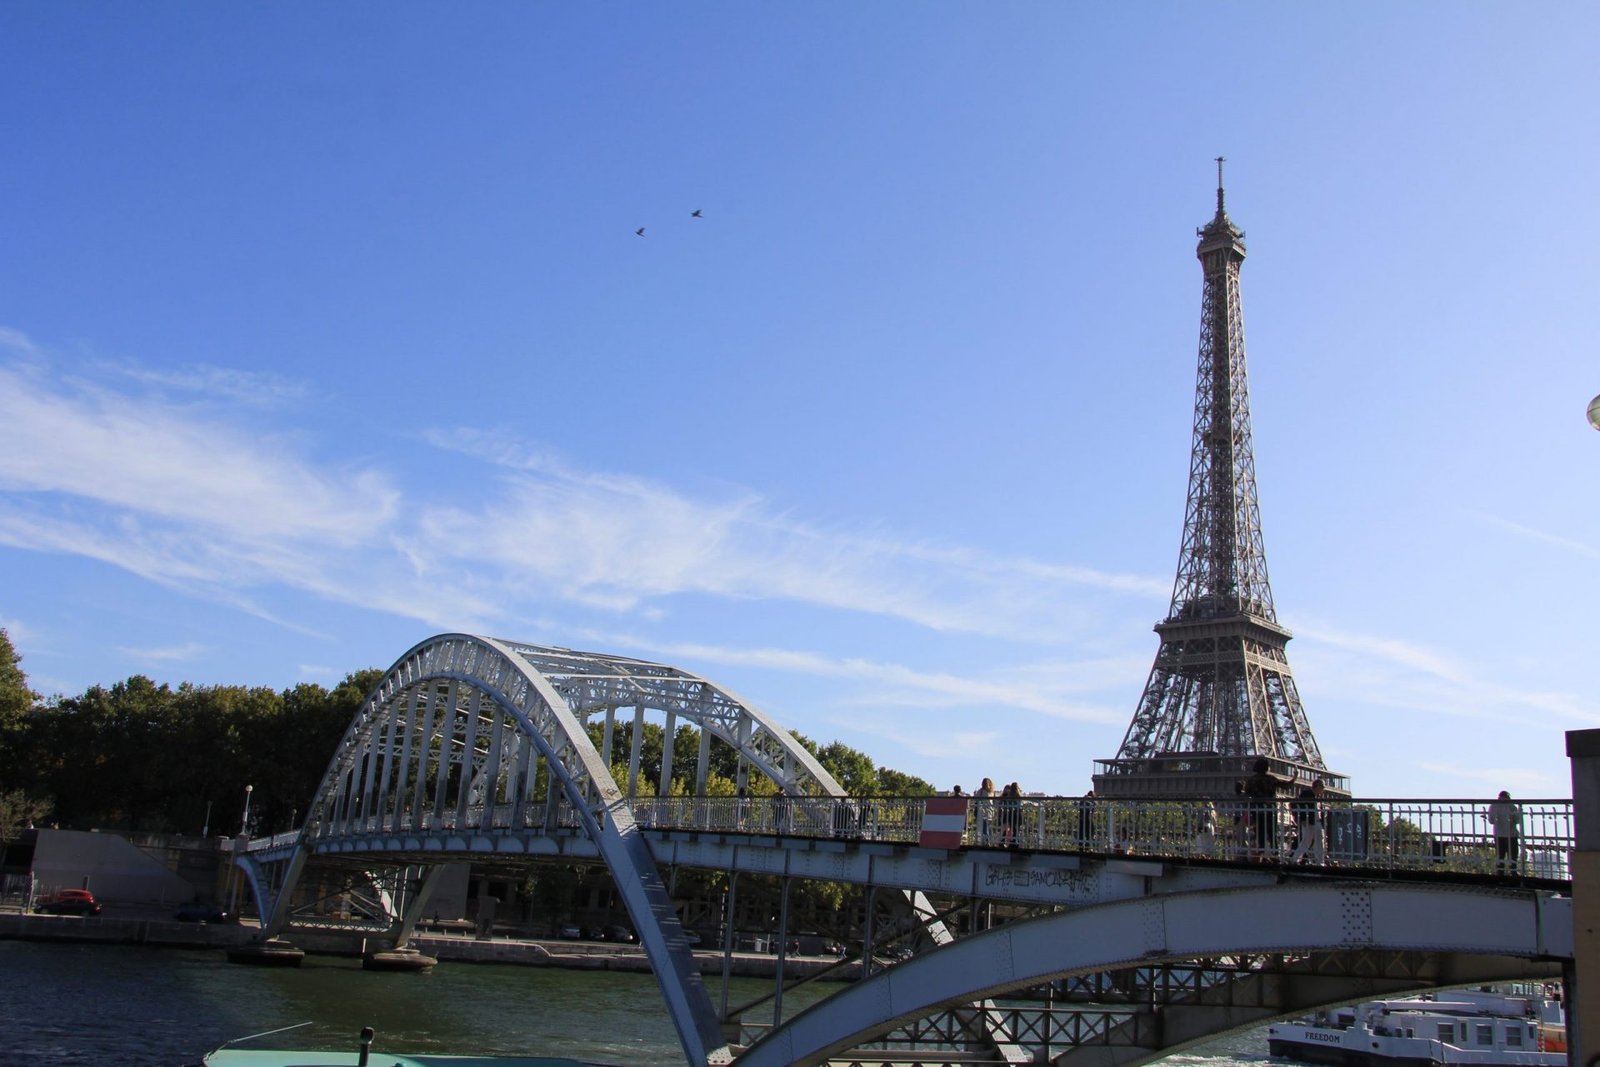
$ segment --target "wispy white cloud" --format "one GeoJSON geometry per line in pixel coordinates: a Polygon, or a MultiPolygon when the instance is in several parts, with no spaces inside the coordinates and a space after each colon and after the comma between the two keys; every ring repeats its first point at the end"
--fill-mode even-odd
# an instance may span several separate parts
{"type": "Polygon", "coordinates": [[[108,364],[110,371],[137,382],[165,390],[176,391],[207,399],[256,407],[271,407],[305,399],[309,392],[305,385],[273,374],[204,365],[193,365],[161,371],[132,364],[108,364]]]}
{"type": "Polygon", "coordinates": [[[166,647],[140,648],[118,647],[118,652],[133,659],[146,661],[165,662],[179,662],[193,660],[208,651],[207,646],[197,642],[190,642],[182,645],[166,647]]]}
{"type": "Polygon", "coordinates": [[[0,616],[0,629],[5,630],[14,648],[33,639],[34,633],[30,625],[18,618],[7,616],[0,616]]]}
{"type": "Polygon", "coordinates": [[[1537,530],[1501,517],[1478,511],[1470,511],[1471,515],[1486,523],[1503,528],[1529,540],[1563,549],[1589,559],[1600,559],[1600,549],[1591,544],[1537,530]]]}
{"type": "MultiPolygon", "coordinates": [[[[158,583],[308,632],[316,621],[278,617],[278,591],[285,587],[450,629],[490,632],[523,624],[534,607],[659,621],[683,595],[739,602],[782,601],[909,623],[928,630],[1058,645],[1095,632],[1101,609],[1084,599],[1165,596],[1158,581],[890,537],[879,530],[831,528],[796,520],[755,492],[738,489],[695,495],[629,475],[589,471],[510,436],[438,428],[424,434],[429,443],[489,465],[490,495],[462,502],[427,483],[316,459],[313,448],[236,401],[252,389],[292,395],[293,387],[198,369],[172,374],[100,365],[68,378],[52,369],[48,355],[15,330],[1,335],[0,386],[12,417],[0,424],[0,545],[98,560],[158,583]],[[204,392],[205,403],[180,402],[176,393],[204,392]]],[[[790,670],[844,677],[890,704],[930,706],[963,702],[1022,708],[1066,718],[1100,719],[1104,710],[1072,696],[1059,677],[968,678],[882,664],[755,649],[721,654],[751,663],[788,660],[790,670]]]]}
{"type": "Polygon", "coordinates": [[[1305,641],[1316,641],[1333,648],[1355,653],[1363,660],[1385,662],[1441,680],[1464,685],[1471,680],[1471,672],[1466,665],[1440,651],[1412,642],[1385,636],[1349,632],[1329,626],[1313,623],[1296,625],[1295,630],[1305,641]]]}
{"type": "MultiPolygon", "coordinates": [[[[371,540],[392,516],[398,495],[381,474],[370,470],[319,471],[269,434],[247,432],[233,423],[202,417],[156,397],[128,397],[97,386],[66,387],[30,366],[0,366],[0,395],[7,396],[7,417],[0,421],[0,488],[11,501],[29,493],[96,504],[122,517],[136,516],[231,539],[242,549],[277,548],[290,541],[351,545],[371,540]]],[[[81,508],[63,507],[61,513],[80,523],[88,520],[81,508]]]]}
{"type": "Polygon", "coordinates": [[[1146,578],[984,554],[967,548],[893,539],[877,533],[832,529],[792,519],[754,492],[733,490],[720,499],[697,498],[642,479],[584,470],[504,436],[467,429],[429,432],[428,441],[504,468],[501,495],[483,508],[441,507],[425,509],[406,552],[413,565],[431,573],[461,561],[493,565],[495,571],[532,588],[550,589],[575,602],[617,611],[633,611],[650,598],[690,592],[740,600],[777,599],[899,619],[937,632],[985,634],[1014,640],[1057,642],[1093,629],[1095,614],[1075,592],[1158,597],[1167,593],[1165,584],[1146,578]]]}
{"type": "MultiPolygon", "coordinates": [[[[1086,686],[1077,667],[1070,664],[1029,667],[975,677],[946,672],[923,671],[902,665],[852,657],[838,658],[800,650],[767,648],[734,648],[694,643],[664,643],[626,634],[592,634],[604,647],[636,650],[670,663],[705,663],[724,667],[759,668],[854,683],[861,687],[856,695],[843,698],[843,702],[881,707],[960,709],[1015,709],[1062,719],[1111,724],[1126,717],[1121,711],[1083,702],[1074,694],[1086,686]]],[[[1081,671],[1098,678],[1103,664],[1091,663],[1081,671]]]]}
{"type": "Polygon", "coordinates": [[[0,325],[0,350],[8,352],[15,358],[31,361],[38,360],[42,355],[39,349],[26,334],[13,328],[0,325]]]}
{"type": "MultiPolygon", "coordinates": [[[[1436,648],[1392,637],[1353,633],[1317,623],[1295,627],[1306,643],[1302,649],[1326,668],[1324,676],[1342,693],[1356,695],[1362,703],[1414,711],[1424,715],[1498,722],[1520,722],[1535,713],[1541,722],[1552,717],[1580,726],[1600,725],[1600,709],[1589,699],[1554,690],[1510,685],[1488,678],[1481,664],[1470,664],[1436,648]]],[[[1306,663],[1306,655],[1296,661],[1306,663]]]]}

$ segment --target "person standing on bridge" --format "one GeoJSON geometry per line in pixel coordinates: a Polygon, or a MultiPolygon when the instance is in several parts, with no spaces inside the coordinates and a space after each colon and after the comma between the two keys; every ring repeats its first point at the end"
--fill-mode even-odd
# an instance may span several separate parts
{"type": "Polygon", "coordinates": [[[1020,830],[1022,797],[1019,784],[1014,782],[1004,787],[1000,795],[999,810],[1002,844],[1008,848],[1016,845],[1020,830]]]}
{"type": "Polygon", "coordinates": [[[1324,861],[1324,785],[1320,776],[1311,785],[1303,787],[1291,805],[1291,813],[1295,821],[1297,838],[1296,847],[1291,857],[1291,862],[1296,864],[1309,862],[1320,867],[1324,861]]]}
{"type": "Polygon", "coordinates": [[[1519,805],[1513,802],[1508,791],[1502,790],[1495,801],[1489,805],[1486,817],[1493,829],[1496,852],[1495,874],[1514,874],[1519,872],[1520,839],[1522,835],[1522,811],[1519,805]]]}
{"type": "Polygon", "coordinates": [[[1096,799],[1095,792],[1091,787],[1077,803],[1077,836],[1076,845],[1079,850],[1089,851],[1095,836],[1094,830],[1096,799]]]}
{"type": "Polygon", "coordinates": [[[1277,800],[1280,781],[1270,773],[1270,762],[1264,758],[1258,758],[1254,764],[1252,775],[1244,783],[1244,793],[1247,800],[1249,825],[1249,858],[1256,860],[1270,860],[1276,856],[1279,814],[1277,800]]]}
{"type": "Polygon", "coordinates": [[[984,777],[980,787],[975,793],[978,824],[978,844],[987,845],[992,843],[991,837],[994,820],[995,799],[997,794],[992,778],[984,777]]]}

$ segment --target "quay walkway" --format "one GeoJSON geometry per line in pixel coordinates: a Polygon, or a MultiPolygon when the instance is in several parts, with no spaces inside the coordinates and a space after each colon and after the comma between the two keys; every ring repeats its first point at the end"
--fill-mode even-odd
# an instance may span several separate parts
{"type": "MultiPolygon", "coordinates": [[[[260,936],[256,922],[198,923],[176,921],[166,907],[108,903],[100,916],[85,917],[32,914],[15,908],[0,908],[0,939],[84,944],[129,945],[184,949],[226,949],[245,945],[260,936]]],[[[514,930],[486,936],[424,928],[409,941],[410,947],[440,961],[644,973],[651,972],[649,958],[637,945],[527,937],[514,930]]],[[[312,954],[352,957],[366,956],[374,939],[370,930],[342,929],[296,929],[296,946],[312,954]]],[[[790,955],[784,961],[790,977],[847,981],[860,977],[860,961],[842,961],[836,956],[790,955]]],[[[733,952],[729,974],[740,977],[773,978],[779,963],[773,953],[733,952]]],[[[694,953],[703,974],[721,974],[725,958],[720,951],[704,950],[694,953]]]]}

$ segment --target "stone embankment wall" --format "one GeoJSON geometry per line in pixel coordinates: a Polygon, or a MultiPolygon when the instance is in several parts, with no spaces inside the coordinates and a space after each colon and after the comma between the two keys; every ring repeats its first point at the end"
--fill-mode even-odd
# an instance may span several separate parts
{"type": "MultiPolygon", "coordinates": [[[[248,942],[258,931],[254,925],[182,923],[171,919],[109,914],[87,918],[0,912],[0,939],[223,949],[248,942]]],[[[647,956],[638,946],[471,937],[418,935],[411,938],[410,947],[442,961],[488,963],[647,973],[651,970],[647,956]]],[[[382,941],[359,932],[320,930],[287,931],[283,938],[310,954],[356,956],[387,946],[382,941]]],[[[828,977],[849,981],[859,975],[859,964],[838,965],[832,957],[789,957],[784,962],[785,977],[800,978],[828,971],[828,977]]],[[[776,973],[776,956],[756,953],[735,953],[730,962],[731,975],[769,978],[776,973]]],[[[712,950],[695,953],[703,974],[721,974],[723,955],[712,950]]]]}

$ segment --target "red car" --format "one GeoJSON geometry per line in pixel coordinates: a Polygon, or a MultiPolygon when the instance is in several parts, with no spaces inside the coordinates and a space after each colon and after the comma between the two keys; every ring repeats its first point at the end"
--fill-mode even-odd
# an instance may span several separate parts
{"type": "Polygon", "coordinates": [[[82,889],[67,889],[48,896],[42,901],[35,904],[33,909],[36,913],[65,915],[92,916],[100,914],[102,908],[90,891],[82,889]]]}

